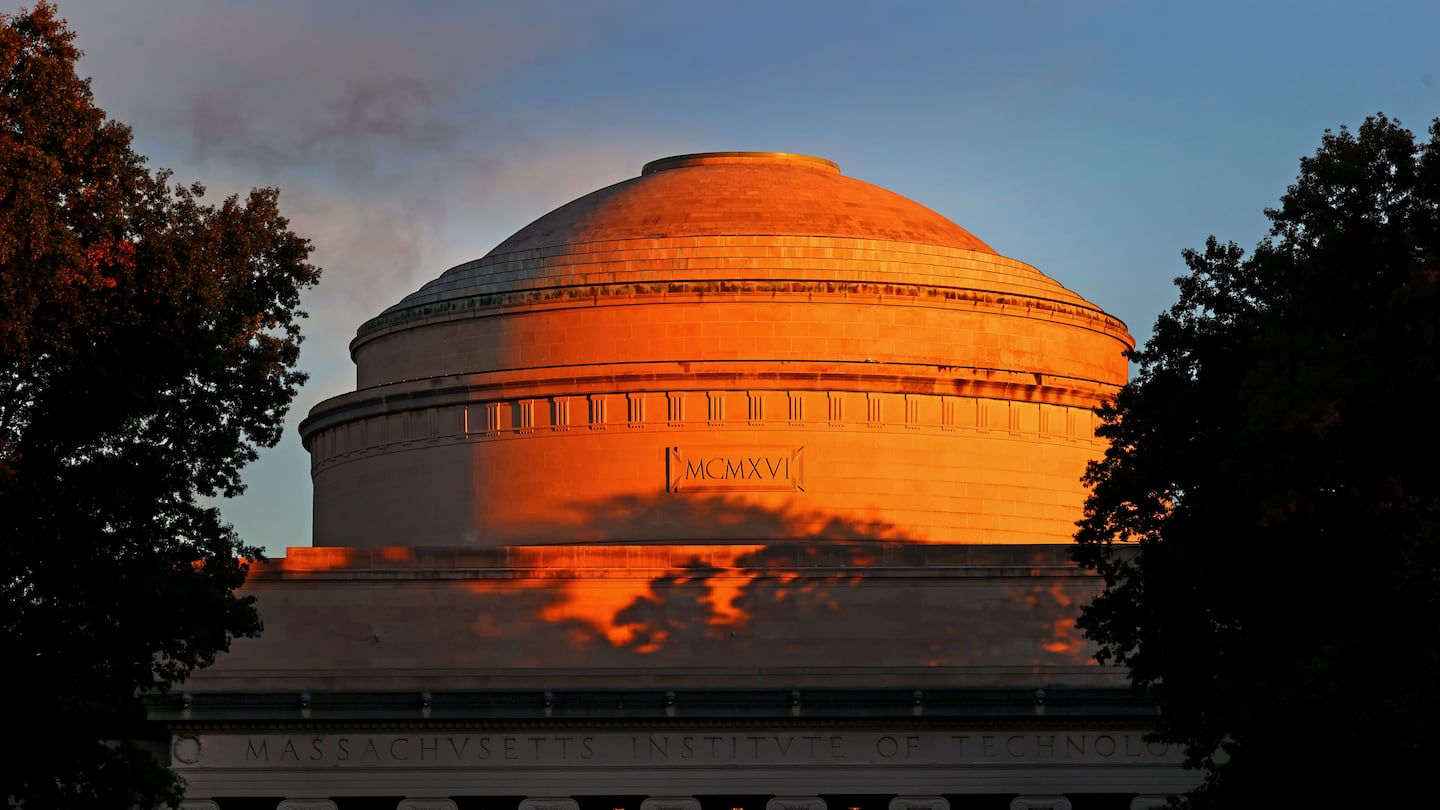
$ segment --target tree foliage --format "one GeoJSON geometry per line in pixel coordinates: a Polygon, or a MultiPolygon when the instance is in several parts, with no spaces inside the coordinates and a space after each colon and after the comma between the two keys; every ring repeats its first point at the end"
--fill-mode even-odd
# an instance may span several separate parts
{"type": "Polygon", "coordinates": [[[240,493],[239,469],[281,436],[283,416],[303,376],[293,369],[298,355],[298,293],[317,280],[308,242],[290,231],[271,188],[209,206],[200,186],[172,187],[168,172],[151,173],[131,148],[130,131],[95,106],[88,81],[77,77],[73,36],[48,2],[0,20],[0,656],[11,684],[0,791],[28,807],[129,807],[178,800],[178,781],[152,755],[127,741],[144,736],[139,694],[167,688],[227,649],[232,637],[254,635],[261,625],[249,599],[235,594],[257,552],[196,498],[240,493]]]}
{"type": "Polygon", "coordinates": [[[1195,806],[1251,806],[1281,797],[1287,805],[1339,791],[1346,783],[1373,796],[1410,796],[1433,804],[1440,777],[1440,481],[1440,124],[1432,124],[1428,144],[1381,114],[1352,131],[1327,132],[1316,155],[1301,159],[1299,177],[1268,215],[1272,232],[1251,254],[1211,238],[1204,250],[1184,252],[1189,274],[1178,279],[1179,301],[1156,322],[1152,339],[1131,355],[1139,373],[1101,413],[1109,451],[1086,473],[1093,490],[1077,535],[1076,559],[1102,573],[1106,588],[1085,611],[1079,625],[1100,646],[1099,659],[1125,664],[1134,683],[1153,692],[1161,709],[1157,737],[1184,746],[1191,764],[1206,768],[1206,784],[1190,798],[1195,806]]]}

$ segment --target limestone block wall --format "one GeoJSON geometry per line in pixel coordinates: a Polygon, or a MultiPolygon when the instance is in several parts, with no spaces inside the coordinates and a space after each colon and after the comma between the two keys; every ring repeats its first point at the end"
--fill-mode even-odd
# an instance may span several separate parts
{"type": "Polygon", "coordinates": [[[966,390],[954,380],[916,392],[924,378],[850,380],[851,390],[798,387],[844,381],[817,374],[790,379],[734,379],[734,375],[656,366],[635,379],[596,381],[587,394],[552,380],[554,391],[507,398],[509,382],[485,387],[471,378],[448,380],[453,386],[414,385],[379,396],[351,395],[353,410],[307,428],[315,488],[315,544],[325,546],[483,546],[537,543],[881,538],[939,543],[1050,543],[1067,541],[1085,495],[1079,481],[1087,462],[1101,453],[1092,410],[1057,388],[1054,403],[998,398],[1022,384],[1010,379],[968,380],[969,395],[936,394],[936,389],[966,390]]]}
{"type": "Polygon", "coordinates": [[[444,375],[582,365],[669,361],[731,361],[753,363],[808,361],[908,364],[1021,371],[1108,386],[1122,385],[1127,373],[1124,351],[1132,345],[1121,324],[1092,310],[1061,303],[925,288],[896,291],[895,285],[852,285],[853,291],[825,292],[836,285],[796,285],[800,290],[721,291],[719,284],[710,294],[685,290],[642,292],[605,288],[571,298],[513,303],[433,318],[403,330],[367,333],[354,343],[358,388],[444,375]]]}
{"type": "Polygon", "coordinates": [[[870,542],[838,542],[824,546],[802,543],[759,545],[543,546],[469,550],[292,548],[286,557],[256,567],[247,585],[267,626],[261,638],[236,640],[231,652],[187,682],[187,689],[286,690],[560,688],[1044,687],[1116,685],[1119,672],[1097,666],[1073,625],[1077,607],[1096,590],[1096,580],[1069,563],[1065,546],[931,546],[870,542]]]}

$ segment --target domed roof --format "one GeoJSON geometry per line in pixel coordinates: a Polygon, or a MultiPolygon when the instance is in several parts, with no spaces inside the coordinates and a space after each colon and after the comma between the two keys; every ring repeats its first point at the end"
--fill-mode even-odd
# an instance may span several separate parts
{"type": "Polygon", "coordinates": [[[922,205],[880,187],[841,175],[837,164],[820,158],[786,153],[722,152],[669,157],[645,164],[641,176],[596,191],[559,208],[528,225],[493,249],[487,258],[520,251],[641,237],[677,237],[719,235],[821,236],[917,243],[994,253],[991,248],[963,228],[922,205]]]}
{"type": "Polygon", "coordinates": [[[1028,265],[1000,256],[982,240],[940,214],[886,189],[842,175],[836,163],[821,158],[778,152],[714,152],[670,157],[646,163],[640,176],[590,193],[535,220],[479,259],[454,266],[359,328],[359,343],[378,332],[512,302],[609,285],[823,282],[874,284],[921,280],[933,286],[1058,302],[1099,312],[1098,308],[1028,265]]]}

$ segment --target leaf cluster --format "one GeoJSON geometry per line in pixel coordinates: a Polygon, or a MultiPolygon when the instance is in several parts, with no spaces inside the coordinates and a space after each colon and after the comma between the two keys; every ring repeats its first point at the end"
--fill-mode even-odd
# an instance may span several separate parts
{"type": "Polygon", "coordinates": [[[1131,356],[1138,374],[1100,413],[1109,449],[1086,473],[1093,489],[1077,534],[1076,559],[1103,574],[1105,589],[1084,612],[1079,625],[1099,646],[1099,658],[1127,666],[1132,682],[1154,694],[1162,711],[1156,737],[1185,747],[1191,765],[1206,768],[1206,785],[1191,797],[1194,806],[1246,806],[1280,798],[1290,804],[1349,783],[1376,796],[1435,795],[1440,666],[1440,444],[1435,415],[1440,395],[1440,120],[1420,142],[1397,122],[1377,114],[1353,131],[1328,132],[1274,210],[1270,235],[1250,253],[1211,238],[1203,250],[1187,250],[1177,303],[1158,318],[1152,338],[1131,356]],[[1328,758],[1344,762],[1342,769],[1319,772],[1328,758]]]}
{"type": "Polygon", "coordinates": [[[24,692],[5,742],[0,792],[30,807],[117,807],[178,800],[178,782],[151,754],[123,741],[144,735],[138,694],[164,689],[211,662],[237,636],[255,635],[261,625],[249,598],[235,595],[259,549],[248,546],[198,497],[240,493],[240,469],[281,436],[284,415],[304,375],[294,370],[299,350],[299,294],[318,279],[307,241],[290,231],[272,188],[208,205],[202,186],[173,186],[168,172],[150,172],[130,144],[130,131],[95,106],[88,82],[74,73],[79,52],[53,5],[44,2],[27,12],[0,18],[0,658],[24,692]]]}

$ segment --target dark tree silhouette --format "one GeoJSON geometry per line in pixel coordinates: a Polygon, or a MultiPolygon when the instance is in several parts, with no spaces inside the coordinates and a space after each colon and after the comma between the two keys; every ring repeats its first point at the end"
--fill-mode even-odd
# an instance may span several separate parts
{"type": "Polygon", "coordinates": [[[1158,319],[1152,339],[1131,355],[1139,373],[1101,413],[1110,449],[1086,474],[1093,490],[1077,535],[1076,559],[1103,574],[1106,586],[1079,624],[1101,647],[1100,658],[1126,665],[1134,683],[1154,693],[1162,711],[1157,737],[1186,747],[1191,764],[1207,769],[1206,784],[1189,798],[1196,807],[1304,803],[1353,790],[1432,803],[1440,784],[1440,690],[1440,405],[1440,120],[1421,143],[1397,122],[1377,114],[1352,131],[1327,132],[1316,155],[1301,160],[1299,177],[1268,215],[1272,233],[1250,254],[1210,238],[1204,250],[1184,253],[1190,272],[1177,280],[1180,301],[1158,319]]]}
{"type": "Polygon", "coordinates": [[[171,188],[168,172],[151,173],[130,146],[130,132],[94,105],[88,81],[76,76],[73,37],[50,3],[0,19],[0,609],[0,657],[11,685],[0,770],[0,795],[30,807],[132,807],[179,801],[179,783],[152,754],[130,741],[144,735],[139,694],[174,684],[227,648],[232,638],[257,633],[261,625],[249,599],[236,597],[254,550],[197,497],[240,493],[239,469],[280,437],[283,416],[303,376],[293,370],[298,355],[298,294],[317,280],[308,242],[289,231],[270,189],[206,206],[199,186],[171,188]]]}

